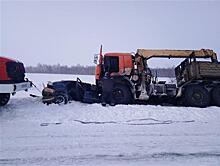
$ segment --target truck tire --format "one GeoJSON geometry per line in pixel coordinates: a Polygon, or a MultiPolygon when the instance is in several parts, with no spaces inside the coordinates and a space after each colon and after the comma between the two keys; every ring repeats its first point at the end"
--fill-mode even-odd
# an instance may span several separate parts
{"type": "Polygon", "coordinates": [[[199,107],[206,107],[210,105],[210,96],[208,90],[203,87],[199,85],[188,85],[186,89],[184,95],[185,93],[185,102],[186,106],[199,107]]]}
{"type": "Polygon", "coordinates": [[[0,93],[0,106],[4,106],[5,105],[9,102],[10,98],[10,94],[8,93],[0,93]]]}
{"type": "Polygon", "coordinates": [[[131,93],[128,87],[125,85],[116,84],[113,89],[112,92],[112,96],[113,100],[115,103],[116,104],[127,104],[131,103],[131,93]]]}
{"type": "Polygon", "coordinates": [[[220,106],[220,85],[218,86],[214,88],[213,87],[212,94],[211,93],[212,97],[212,98],[214,105],[219,106],[220,106]]]}

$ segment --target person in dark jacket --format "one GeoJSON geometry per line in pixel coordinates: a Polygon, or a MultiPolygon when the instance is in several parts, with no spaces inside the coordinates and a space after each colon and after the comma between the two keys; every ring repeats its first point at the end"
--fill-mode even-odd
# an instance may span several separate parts
{"type": "Polygon", "coordinates": [[[111,77],[110,78],[110,73],[108,72],[106,72],[104,77],[102,79],[102,85],[103,83],[102,88],[103,86],[102,93],[102,106],[106,106],[106,104],[115,105],[114,99],[112,95],[113,85],[113,81],[111,77]]]}

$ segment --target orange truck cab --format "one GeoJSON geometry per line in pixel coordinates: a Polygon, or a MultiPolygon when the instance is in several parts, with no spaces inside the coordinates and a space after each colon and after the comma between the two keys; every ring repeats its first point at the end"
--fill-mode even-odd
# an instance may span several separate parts
{"type": "Polygon", "coordinates": [[[133,68],[132,58],[132,54],[128,53],[107,53],[103,55],[105,56],[100,55],[99,63],[97,64],[96,69],[96,80],[100,80],[105,74],[107,71],[111,76],[120,75],[130,75],[133,68]]]}

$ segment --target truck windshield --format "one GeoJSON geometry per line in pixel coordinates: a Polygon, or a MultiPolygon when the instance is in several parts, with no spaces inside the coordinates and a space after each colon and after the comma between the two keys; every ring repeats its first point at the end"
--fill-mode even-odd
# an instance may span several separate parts
{"type": "Polygon", "coordinates": [[[119,72],[119,57],[113,56],[108,56],[104,57],[104,68],[105,72],[111,72],[109,73],[115,72],[119,72]]]}

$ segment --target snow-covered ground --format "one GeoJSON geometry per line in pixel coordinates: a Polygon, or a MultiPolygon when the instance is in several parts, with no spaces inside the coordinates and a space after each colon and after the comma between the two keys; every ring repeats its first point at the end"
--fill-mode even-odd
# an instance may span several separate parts
{"type": "MultiPolygon", "coordinates": [[[[12,97],[8,105],[0,108],[0,165],[23,165],[27,166],[34,165],[50,166],[67,165],[105,166],[142,165],[179,165],[220,166],[220,108],[216,107],[202,108],[171,107],[146,105],[119,105],[112,107],[103,107],[99,104],[85,104],[77,102],[72,102],[64,106],[54,105],[46,106],[40,102],[40,98],[32,98],[27,95],[30,93],[39,94],[35,88],[27,93],[21,92],[12,97]]],[[[28,74],[28,79],[33,80],[40,90],[43,88],[42,83],[47,83],[47,81],[52,81],[66,79],[75,79],[77,76],[67,75],[28,74]]],[[[94,76],[78,76],[84,81],[93,82],[94,76]]]]}

